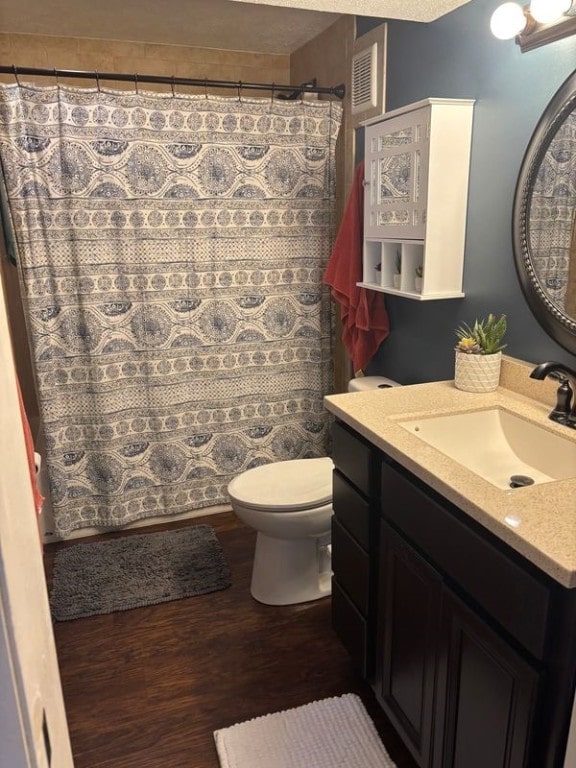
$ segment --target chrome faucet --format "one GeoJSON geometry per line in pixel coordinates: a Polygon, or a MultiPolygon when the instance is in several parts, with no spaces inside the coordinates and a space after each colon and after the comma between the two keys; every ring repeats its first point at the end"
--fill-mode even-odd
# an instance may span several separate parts
{"type": "Polygon", "coordinates": [[[539,365],[531,372],[530,377],[539,380],[543,380],[548,377],[553,378],[561,383],[557,391],[557,399],[556,406],[549,415],[550,419],[571,428],[576,429],[576,371],[563,364],[554,362],[547,362],[539,365]]]}

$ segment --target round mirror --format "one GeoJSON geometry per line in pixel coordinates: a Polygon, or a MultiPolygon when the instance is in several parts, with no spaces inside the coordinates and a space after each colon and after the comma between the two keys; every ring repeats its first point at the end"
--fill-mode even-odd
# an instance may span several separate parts
{"type": "Polygon", "coordinates": [[[515,193],[513,221],[514,252],[517,270],[525,296],[536,318],[553,339],[569,351],[576,355],[576,71],[560,88],[546,109],[535,130],[524,157],[515,193]]]}

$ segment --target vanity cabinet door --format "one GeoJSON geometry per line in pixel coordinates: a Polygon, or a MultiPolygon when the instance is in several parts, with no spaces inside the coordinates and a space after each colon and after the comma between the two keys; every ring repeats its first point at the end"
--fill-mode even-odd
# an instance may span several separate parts
{"type": "Polygon", "coordinates": [[[451,591],[440,574],[385,522],[382,526],[377,649],[375,691],[378,699],[416,761],[423,768],[524,768],[529,764],[530,738],[539,677],[535,669],[451,591]]]}
{"type": "Polygon", "coordinates": [[[441,576],[397,534],[387,525],[383,523],[381,537],[381,563],[379,593],[376,684],[375,691],[378,699],[420,767],[427,768],[431,765],[434,712],[434,691],[440,627],[442,584],[441,576]]]}
{"type": "Polygon", "coordinates": [[[443,601],[442,652],[439,658],[436,699],[436,724],[434,768],[487,768],[492,765],[504,768],[522,768],[533,764],[528,761],[533,713],[537,694],[538,674],[520,655],[445,587],[443,601]]]}

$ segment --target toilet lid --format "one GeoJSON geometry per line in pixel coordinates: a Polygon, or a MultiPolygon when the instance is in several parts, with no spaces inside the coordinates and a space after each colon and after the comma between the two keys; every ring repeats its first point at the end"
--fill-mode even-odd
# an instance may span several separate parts
{"type": "Polygon", "coordinates": [[[232,480],[227,488],[230,497],[247,506],[257,509],[282,510],[280,509],[303,510],[330,503],[332,499],[332,478],[333,462],[329,457],[278,462],[257,467],[244,472],[232,480]]]}

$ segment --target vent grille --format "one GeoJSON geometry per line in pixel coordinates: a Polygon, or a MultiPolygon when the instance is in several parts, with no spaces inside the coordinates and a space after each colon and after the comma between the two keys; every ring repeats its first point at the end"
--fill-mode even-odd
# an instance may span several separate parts
{"type": "Polygon", "coordinates": [[[352,59],[352,114],[357,113],[377,106],[376,85],[377,47],[376,42],[374,44],[355,55],[352,59]]]}

